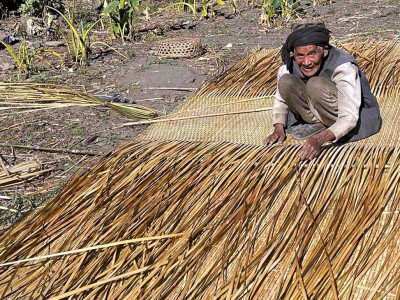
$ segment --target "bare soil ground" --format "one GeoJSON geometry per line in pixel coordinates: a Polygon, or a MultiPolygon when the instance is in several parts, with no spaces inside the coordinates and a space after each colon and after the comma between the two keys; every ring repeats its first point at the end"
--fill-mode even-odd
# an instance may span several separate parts
{"type": "MultiPolygon", "coordinates": [[[[279,47],[284,41],[290,30],[290,24],[293,20],[275,28],[269,28],[258,24],[261,9],[242,6],[238,15],[229,15],[228,9],[220,11],[211,19],[201,20],[190,15],[167,12],[154,16],[150,21],[137,23],[140,38],[124,44],[117,40],[113,45],[130,58],[125,59],[112,52],[103,53],[91,60],[88,65],[70,70],[50,70],[42,71],[29,77],[25,82],[42,82],[62,84],[94,94],[119,94],[140,104],[157,110],[160,115],[171,112],[176,106],[187,98],[191,91],[220,73],[246,55],[247,52],[258,47],[279,47]],[[162,40],[176,37],[199,37],[204,47],[204,54],[199,57],[191,59],[160,59],[156,57],[157,43],[162,40]],[[173,88],[186,88],[179,91],[173,88]]],[[[28,150],[10,146],[13,145],[31,145],[49,148],[88,150],[105,153],[122,142],[134,139],[148,127],[146,125],[109,130],[118,125],[132,120],[125,117],[112,110],[101,107],[81,108],[75,107],[18,115],[10,115],[0,119],[0,153],[3,162],[7,167],[28,161],[38,161],[43,168],[53,168],[51,172],[27,181],[22,181],[14,185],[0,188],[0,206],[15,208],[19,213],[0,210],[0,216],[7,214],[11,221],[17,218],[24,212],[41,205],[44,199],[49,200],[59,191],[78,168],[87,167],[97,159],[91,156],[28,150]]],[[[399,1],[387,0],[357,0],[337,1],[329,5],[312,7],[306,0],[301,6],[302,18],[323,20],[332,32],[333,37],[343,42],[355,39],[388,39],[395,38],[399,35],[400,15],[399,1]]],[[[14,81],[16,72],[9,54],[6,50],[0,50],[0,80],[5,82],[14,81]]],[[[0,23],[0,36],[10,34],[15,23],[25,21],[18,18],[7,18],[0,23]]],[[[43,37],[37,37],[30,40],[37,48],[44,43],[43,37]]],[[[99,39],[106,39],[103,31],[96,34],[99,39]]],[[[60,52],[67,51],[62,46],[55,49],[60,52]]]]}

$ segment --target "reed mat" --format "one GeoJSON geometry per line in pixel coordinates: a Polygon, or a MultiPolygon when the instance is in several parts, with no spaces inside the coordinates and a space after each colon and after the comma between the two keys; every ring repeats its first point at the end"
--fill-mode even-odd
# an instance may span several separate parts
{"type": "Polygon", "coordinates": [[[215,81],[206,85],[194,94],[172,114],[151,126],[141,139],[121,145],[103,158],[90,170],[83,169],[75,175],[58,196],[39,212],[32,213],[2,233],[0,239],[0,297],[7,299],[43,298],[50,299],[373,299],[396,299],[400,297],[400,189],[399,107],[397,103],[399,73],[398,47],[397,40],[385,43],[358,43],[342,46],[356,55],[360,65],[366,72],[382,106],[384,126],[380,133],[364,141],[342,145],[326,145],[317,159],[310,162],[299,162],[298,155],[301,145],[288,139],[285,144],[266,147],[258,146],[271,128],[270,108],[278,65],[277,50],[263,50],[248,56],[215,81]]]}
{"type": "MultiPolygon", "coordinates": [[[[162,121],[154,124],[142,135],[141,139],[162,140],[206,141],[230,142],[257,145],[261,145],[263,139],[272,133],[272,112],[273,98],[276,88],[277,69],[282,65],[280,57],[279,49],[264,49],[250,54],[227,71],[214,81],[203,86],[171,114],[158,119],[162,121]]],[[[399,109],[400,63],[399,59],[400,47],[398,40],[393,40],[388,42],[366,41],[360,41],[349,44],[341,44],[335,40],[336,46],[355,56],[360,67],[369,79],[371,88],[379,101],[384,122],[380,134],[356,143],[360,145],[385,145],[396,146],[398,141],[399,115],[399,109]]],[[[296,144],[303,143],[289,139],[285,143],[296,144]]]]}

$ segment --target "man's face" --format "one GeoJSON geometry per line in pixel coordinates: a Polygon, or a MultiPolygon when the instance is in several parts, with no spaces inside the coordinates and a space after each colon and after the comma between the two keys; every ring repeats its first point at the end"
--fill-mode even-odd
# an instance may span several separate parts
{"type": "Polygon", "coordinates": [[[307,77],[311,77],[315,75],[321,67],[322,63],[322,58],[327,56],[328,52],[328,48],[325,46],[322,52],[318,49],[317,45],[307,45],[305,46],[299,46],[295,47],[294,59],[299,67],[301,72],[307,77]]]}

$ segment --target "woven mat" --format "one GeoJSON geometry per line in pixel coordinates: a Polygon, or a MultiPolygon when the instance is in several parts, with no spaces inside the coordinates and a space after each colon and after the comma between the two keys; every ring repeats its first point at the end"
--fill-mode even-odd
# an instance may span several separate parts
{"type": "MultiPolygon", "coordinates": [[[[164,117],[162,122],[153,125],[139,138],[148,140],[214,141],[261,145],[263,139],[272,132],[272,114],[273,96],[276,86],[276,74],[280,65],[279,50],[265,49],[249,55],[234,66],[215,81],[207,84],[192,95],[170,115],[164,117]]],[[[371,82],[371,89],[378,98],[380,105],[383,122],[383,126],[379,134],[353,144],[369,146],[383,146],[394,147],[398,145],[399,135],[396,128],[400,128],[399,113],[399,75],[400,63],[398,59],[400,52],[400,45],[395,41],[384,43],[377,43],[375,51],[369,47],[367,54],[360,52],[364,45],[360,43],[356,50],[354,44],[338,45],[354,55],[371,82]]],[[[288,137],[286,144],[297,144],[301,143],[288,137]]]]}

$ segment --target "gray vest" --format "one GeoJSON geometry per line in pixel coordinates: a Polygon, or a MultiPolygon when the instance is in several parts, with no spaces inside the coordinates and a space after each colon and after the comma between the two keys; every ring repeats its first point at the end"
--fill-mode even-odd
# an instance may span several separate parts
{"type": "MultiPolygon", "coordinates": [[[[342,143],[356,141],[370,136],[379,132],[382,124],[378,103],[370,88],[369,83],[364,73],[360,70],[359,72],[361,84],[362,99],[359,114],[359,118],[356,127],[338,141],[342,143]]],[[[331,81],[331,77],[335,69],[340,65],[344,63],[350,62],[356,65],[358,65],[354,57],[334,47],[330,47],[328,55],[324,60],[322,68],[317,76],[321,76],[331,81]]],[[[306,80],[304,76],[301,72],[296,62],[293,62],[293,73],[301,78],[301,79],[306,80]]],[[[295,124],[297,118],[289,111],[287,122],[287,126],[289,127],[295,124]]]]}

